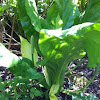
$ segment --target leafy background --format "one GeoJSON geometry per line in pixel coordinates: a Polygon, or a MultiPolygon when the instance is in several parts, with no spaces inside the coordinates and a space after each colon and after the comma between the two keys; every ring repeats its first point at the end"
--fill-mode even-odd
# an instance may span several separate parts
{"type": "MultiPolygon", "coordinates": [[[[40,55],[41,53],[39,50],[40,47],[41,50],[42,46],[41,44],[39,48],[38,46],[37,48],[37,44],[39,36],[38,32],[39,32],[41,28],[43,28],[47,29],[48,27],[51,29],[58,29],[62,28],[63,29],[67,29],[71,27],[73,25],[77,25],[78,20],[80,24],[84,22],[95,22],[98,20],[99,20],[100,15],[99,8],[100,1],[98,0],[95,1],[95,5],[93,1],[92,0],[90,4],[87,3],[87,0],[78,0],[80,1],[75,4],[77,4],[78,8],[74,5],[71,5],[71,0],[70,1],[66,0],[59,0],[55,3],[52,3],[52,0],[38,0],[38,5],[36,1],[36,4],[38,8],[33,10],[34,13],[37,15],[35,17],[34,14],[32,16],[32,11],[29,5],[32,5],[32,3],[29,4],[28,1],[30,0],[26,0],[24,3],[25,0],[19,1],[21,0],[18,0],[18,5],[16,5],[16,1],[14,0],[10,0],[12,1],[5,1],[1,2],[2,6],[0,7],[1,13],[0,11],[1,16],[1,20],[0,25],[2,28],[0,31],[3,36],[3,39],[0,41],[2,42],[6,45],[7,49],[9,47],[9,43],[12,33],[11,35],[13,28],[13,22],[15,22],[14,24],[13,39],[10,50],[19,56],[21,56],[20,47],[19,33],[21,35],[29,41],[30,41],[30,36],[33,35],[36,37],[34,40],[36,44],[35,45],[40,55]],[[65,14],[61,14],[66,12],[69,14],[68,18],[64,17],[67,15],[65,14]],[[76,12],[74,16],[71,14],[73,14],[73,10],[74,8],[76,12]],[[69,4],[68,8],[64,8],[67,3],[69,3],[69,4]],[[37,20],[31,20],[31,17],[33,17],[37,20]],[[84,15],[84,11],[87,9],[86,13],[84,15]],[[18,10],[21,6],[23,9],[18,10]],[[61,20],[61,24],[57,23],[61,20]],[[78,17],[78,16],[81,12],[81,16],[78,17]],[[94,12],[98,12],[95,14],[94,16],[94,12]],[[39,22],[40,20],[41,24],[37,22],[39,22]],[[66,9],[70,9],[71,10],[66,10],[66,9]],[[15,19],[14,21],[14,17],[15,15],[15,19]],[[42,6],[41,4],[42,2],[42,6]],[[97,5],[98,3],[98,7],[97,5]],[[79,10],[77,9],[79,8],[79,10]],[[52,17],[51,15],[52,13],[52,17]],[[67,26],[66,24],[67,22],[67,26]],[[33,32],[34,30],[34,34],[33,32]],[[61,7],[62,6],[64,7],[61,7]],[[28,8],[25,8],[26,7],[28,8]],[[91,10],[93,11],[90,11],[91,10]],[[38,12],[40,13],[37,13],[38,12]],[[61,13],[58,13],[59,12],[61,13]],[[69,20],[66,20],[67,19],[69,20]],[[28,34],[29,33],[31,34],[28,34]]],[[[15,84],[15,85],[11,86],[13,87],[12,91],[14,91],[14,96],[11,97],[19,98],[20,96],[20,92],[16,87],[16,80],[20,79],[19,78],[18,76],[18,78],[13,80],[15,84]],[[16,96],[18,95],[19,97],[16,96]]],[[[56,46],[57,43],[64,43],[64,41],[60,41],[60,39],[53,37],[55,38],[50,38],[48,42],[54,41],[52,42],[54,42],[53,46],[58,48],[55,49],[60,49],[60,45],[58,45],[56,46]]],[[[48,50],[52,51],[52,49],[50,49],[48,43],[45,41],[46,46],[45,44],[44,50],[48,50]],[[48,45],[48,48],[46,48],[47,46],[48,45]]],[[[59,60],[57,59],[56,64],[58,65],[61,56],[58,51],[56,56],[56,58],[59,58],[59,60]]],[[[93,37],[89,40],[91,41],[92,38],[96,40],[98,36],[99,38],[98,31],[95,36],[95,37],[88,34],[89,36],[89,37],[93,37]]],[[[31,89],[31,92],[35,89],[39,90],[38,85],[37,88],[32,88],[32,82],[31,80],[31,82],[28,80],[31,85],[31,88],[29,88],[27,89],[29,90],[31,89]]],[[[27,97],[33,98],[37,95],[34,94],[30,96],[27,94],[27,90],[25,93],[26,93],[27,97]]],[[[54,55],[49,58],[48,56],[48,58],[47,65],[48,63],[50,64],[49,60],[50,58],[53,59],[55,55],[55,52],[54,55]]],[[[11,83],[8,82],[8,83],[5,82],[4,86],[11,84],[11,83]]],[[[87,49],[89,44],[84,43],[87,49]]],[[[95,53],[94,55],[89,54],[91,59],[91,56],[95,57],[95,53]]],[[[1,96],[1,99],[2,97],[7,94],[4,92],[3,91],[4,95],[1,96]]],[[[68,45],[66,45],[60,50],[66,49],[64,48],[68,45]]],[[[91,45],[90,49],[93,49],[93,46],[95,45],[91,45]]],[[[95,24],[94,27],[90,27],[91,29],[95,28],[95,24]]],[[[19,85],[18,84],[18,89],[20,89],[20,85],[19,85]]],[[[87,38],[86,36],[85,41],[87,41],[88,36],[87,38]]],[[[64,53],[63,51],[63,56],[64,55],[68,55],[64,53]]],[[[1,89],[2,90],[6,89],[5,88],[5,87],[1,89]]],[[[93,61],[95,62],[91,65],[95,64],[96,61],[93,61]]],[[[23,84],[27,82],[22,82],[23,84]]],[[[48,35],[48,29],[46,32],[47,32],[48,35]]],[[[97,43],[98,46],[98,41],[96,41],[97,43]]],[[[8,93],[11,94],[11,91],[8,93]]],[[[49,52],[48,55],[49,56],[50,56],[49,52]]],[[[34,8],[36,8],[35,5],[34,8]]],[[[87,52],[91,53],[88,51],[87,51],[87,52]]],[[[43,65],[45,63],[44,61],[43,65]]],[[[89,74],[92,75],[92,74],[93,73],[89,74]]],[[[98,29],[93,29],[96,30],[98,29]]],[[[69,38],[70,40],[70,35],[69,38]]],[[[50,79],[53,80],[55,79],[50,79]]],[[[24,91],[26,90],[21,90],[24,91]]],[[[75,39],[74,37],[73,39],[75,39]]],[[[97,62],[99,62],[98,60],[97,62]]],[[[25,85],[24,87],[26,87],[25,85]]],[[[98,88],[100,88],[99,86],[98,88]]],[[[87,32],[88,33],[88,30],[87,32]]],[[[69,41],[68,42],[69,44],[69,41]]],[[[81,66],[82,68],[82,65],[81,66]]],[[[53,73],[52,74],[53,76],[53,73]]],[[[99,75],[98,76],[99,78],[99,75]]],[[[20,81],[19,83],[20,84],[20,81]]],[[[97,95],[98,97],[98,94],[97,95]]]]}

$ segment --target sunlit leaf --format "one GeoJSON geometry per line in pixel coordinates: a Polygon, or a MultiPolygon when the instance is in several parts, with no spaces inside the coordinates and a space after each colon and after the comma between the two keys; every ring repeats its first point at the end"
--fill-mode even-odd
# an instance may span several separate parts
{"type": "Polygon", "coordinates": [[[24,58],[20,59],[19,57],[12,53],[8,50],[0,43],[0,66],[9,67],[7,68],[11,71],[10,72],[18,76],[22,76],[23,78],[32,79],[38,79],[44,77],[34,69],[33,68],[34,66],[31,60],[24,58]]]}
{"type": "Polygon", "coordinates": [[[72,0],[55,0],[59,8],[60,16],[63,22],[63,26],[62,29],[66,29],[71,27],[74,23],[75,18],[79,16],[80,13],[77,6],[72,3],[72,0]]]}
{"type": "Polygon", "coordinates": [[[56,3],[53,3],[49,10],[47,11],[47,15],[46,19],[50,26],[50,29],[59,29],[59,27],[55,27],[59,25],[60,18],[59,13],[59,9],[56,3]],[[57,18],[57,17],[59,17],[58,21],[57,18]],[[57,23],[58,23],[58,24],[57,25],[57,23]]]}
{"type": "Polygon", "coordinates": [[[63,74],[68,63],[70,61],[76,58],[80,58],[80,53],[83,53],[85,51],[87,53],[89,61],[88,64],[89,67],[96,67],[96,64],[99,63],[100,63],[100,52],[99,54],[100,48],[100,41],[99,43],[100,38],[99,34],[100,32],[100,28],[99,30],[100,24],[98,23],[85,23],[77,25],[76,25],[70,28],[71,29],[61,30],[45,30],[47,29],[41,30],[39,44],[40,49],[44,59],[42,63],[45,67],[46,66],[45,70],[46,80],[49,86],[52,86],[53,84],[57,84],[57,81],[60,87],[64,78],[64,74],[63,74]],[[58,81],[59,79],[59,83],[58,81]]]}
{"type": "Polygon", "coordinates": [[[17,61],[19,59],[18,56],[17,56],[9,51],[10,50],[6,49],[4,45],[0,43],[0,66],[9,67],[9,66],[12,62],[13,58],[14,59],[17,61]]]}
{"type": "MultiPolygon", "coordinates": [[[[18,0],[17,5],[18,3],[18,8],[20,20],[21,20],[21,24],[24,30],[24,32],[29,40],[30,40],[31,35],[35,35],[36,38],[38,38],[38,33],[34,30],[34,26],[32,26],[30,18],[27,14],[26,8],[25,5],[25,0],[20,0],[22,1],[18,0]]],[[[36,41],[36,43],[37,43],[37,42],[36,41]]]]}
{"type": "Polygon", "coordinates": [[[36,5],[35,0],[25,0],[25,4],[27,13],[31,20],[32,25],[33,25],[37,32],[38,30],[38,33],[41,29],[41,26],[39,18],[39,16],[36,5]]]}
{"type": "Polygon", "coordinates": [[[31,49],[31,45],[27,40],[20,36],[21,44],[21,52],[22,56],[31,60],[32,60],[32,54],[31,49]]]}

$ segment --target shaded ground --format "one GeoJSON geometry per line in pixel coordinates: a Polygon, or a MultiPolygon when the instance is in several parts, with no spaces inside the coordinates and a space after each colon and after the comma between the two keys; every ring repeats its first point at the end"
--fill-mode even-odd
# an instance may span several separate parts
{"type": "MultiPolygon", "coordinates": [[[[98,97],[100,100],[100,70],[99,68],[99,73],[98,74],[94,80],[89,86],[89,87],[86,88],[86,93],[90,93],[88,94],[92,93],[98,97]]],[[[85,67],[87,66],[88,59],[87,61],[87,59],[83,62],[84,63],[80,65],[82,66],[80,66],[74,71],[72,72],[75,72],[77,75],[77,71],[79,75],[83,75],[84,76],[89,80],[91,79],[94,73],[94,69],[92,68],[85,67]]]]}
{"type": "MultiPolygon", "coordinates": [[[[70,75],[68,74],[69,75],[65,75],[65,79],[63,87],[65,89],[71,88],[69,89],[75,89],[75,88],[77,89],[82,88],[85,84],[85,83],[84,80],[82,85],[82,81],[81,83],[82,79],[80,78],[78,77],[83,77],[81,78],[86,79],[85,81],[89,81],[92,77],[94,73],[94,69],[92,68],[90,68],[86,67],[88,63],[88,59],[89,58],[85,57],[85,61],[83,63],[70,73],[70,75]],[[80,80],[81,79],[81,81],[79,81],[78,82],[77,78],[80,80]]],[[[98,97],[100,100],[100,69],[99,72],[97,76],[93,82],[88,86],[90,87],[87,87],[85,93],[89,93],[89,94],[91,93],[98,97]]],[[[15,77],[13,74],[11,74],[5,66],[1,66],[0,69],[1,76],[3,81],[5,80],[9,80],[15,77]]],[[[19,39],[17,43],[13,40],[12,39],[11,47],[11,51],[16,54],[16,55],[21,56],[20,47],[20,43],[19,39]]],[[[72,99],[71,96],[61,93],[59,94],[61,95],[59,95],[61,99],[62,100],[70,100],[72,99]]],[[[75,67],[75,65],[77,65],[80,60],[81,59],[76,59],[78,60],[74,60],[71,66],[68,66],[68,70],[73,69],[71,68],[75,67]]],[[[5,43],[7,48],[8,48],[8,43],[5,42],[9,36],[8,35],[4,35],[4,40],[6,40],[2,42],[5,43]]],[[[38,71],[40,72],[42,71],[41,67],[38,67],[38,71]]],[[[43,100],[45,100],[44,97],[40,99],[43,100]]],[[[39,100],[40,98],[36,99],[39,100]]],[[[38,58],[41,59],[41,58],[42,57],[38,58]]]]}
{"type": "MultiPolygon", "coordinates": [[[[71,74],[75,76],[73,77],[68,75],[65,76],[65,79],[63,87],[65,89],[69,88],[69,87],[73,89],[74,88],[73,86],[77,87],[75,88],[78,89],[83,87],[81,81],[77,82],[76,81],[75,75],[76,76],[80,77],[79,76],[83,77],[81,76],[86,77],[84,78],[88,80],[88,81],[92,78],[94,70],[95,69],[86,67],[88,63],[87,57],[84,62],[73,71],[72,72],[71,74]],[[70,86],[68,85],[69,82],[70,86]],[[73,85],[72,88],[71,85],[73,85]],[[74,81],[73,79],[74,78],[74,81]],[[71,83],[72,81],[72,84],[71,83]]],[[[98,97],[100,100],[100,69],[99,72],[94,81],[90,84],[88,88],[87,87],[85,93],[89,93],[89,94],[91,93],[98,97]]],[[[2,67],[1,65],[0,70],[1,76],[3,81],[6,80],[8,80],[14,77],[15,76],[11,74],[6,67],[2,67]]],[[[60,96],[61,100],[70,100],[72,99],[71,96],[65,95],[67,94],[60,93],[60,96]]],[[[77,65],[80,60],[79,58],[78,60],[74,60],[74,64],[73,62],[72,66],[68,67],[68,71],[69,70],[75,66],[76,65],[77,65]]],[[[39,70],[41,71],[41,67],[39,70]]]]}

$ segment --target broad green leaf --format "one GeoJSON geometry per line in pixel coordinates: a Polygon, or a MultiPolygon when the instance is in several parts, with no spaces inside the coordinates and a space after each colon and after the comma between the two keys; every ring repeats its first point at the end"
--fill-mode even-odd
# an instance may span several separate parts
{"type": "MultiPolygon", "coordinates": [[[[38,35],[40,35],[34,30],[34,26],[32,26],[30,18],[27,14],[26,8],[25,5],[25,0],[18,0],[17,5],[18,3],[18,8],[20,20],[21,20],[21,24],[24,30],[24,32],[29,40],[30,40],[31,35],[35,35],[36,39],[38,39],[38,35]]],[[[36,43],[37,43],[37,42],[36,41],[36,43]]]]}
{"type": "Polygon", "coordinates": [[[63,22],[62,21],[58,13],[57,17],[54,18],[56,19],[51,20],[53,30],[54,29],[62,29],[63,22]]]}
{"type": "Polygon", "coordinates": [[[39,16],[36,5],[35,0],[25,0],[25,4],[28,16],[30,17],[32,25],[33,25],[36,30],[36,31],[40,32],[41,28],[40,19],[39,21],[39,16]]]}
{"type": "Polygon", "coordinates": [[[62,21],[59,15],[60,14],[58,14],[54,22],[52,19],[52,24],[54,24],[54,29],[62,29],[63,22],[62,21]]]}
{"type": "Polygon", "coordinates": [[[98,100],[100,99],[94,96],[96,95],[91,94],[86,96],[86,94],[80,93],[71,93],[71,92],[68,94],[72,96],[72,100],[98,100]]]}
{"type": "MultiPolygon", "coordinates": [[[[64,37],[68,38],[69,36],[70,35],[71,35],[70,39],[71,38],[75,36],[77,37],[78,35],[78,38],[83,37],[79,40],[81,45],[81,46],[86,53],[87,53],[89,62],[88,61],[88,66],[91,67],[96,67],[96,64],[99,63],[100,63],[100,53],[99,55],[100,47],[100,41],[99,43],[100,37],[100,31],[99,26],[100,28],[100,24],[99,22],[94,24],[92,23],[85,23],[73,26],[72,28],[65,30],[46,30],[44,31],[48,36],[43,36],[46,38],[43,40],[41,37],[40,43],[41,42],[43,41],[41,40],[45,41],[45,39],[49,38],[48,37],[49,35],[51,39],[52,38],[51,35],[53,35],[57,37],[55,38],[59,37],[61,39],[66,38],[64,37]]],[[[71,51],[69,49],[69,51],[65,51],[67,52],[71,51]]],[[[76,44],[77,46],[78,48],[78,44],[76,44]]],[[[70,40],[69,40],[70,42],[72,41],[70,40]]],[[[49,45],[48,43],[47,45],[49,45]]],[[[66,49],[68,50],[68,48],[66,49]]]]}
{"type": "Polygon", "coordinates": [[[59,13],[59,9],[56,3],[53,3],[52,5],[47,12],[47,16],[46,19],[49,23],[50,25],[51,20],[54,20],[57,16],[59,13]]]}
{"type": "Polygon", "coordinates": [[[26,1],[25,4],[27,13],[30,18],[31,22],[31,23],[34,27],[34,29],[38,32],[40,32],[41,28],[49,28],[49,25],[46,20],[45,20],[41,17],[39,16],[36,5],[35,0],[24,0],[26,1]]]}
{"type": "Polygon", "coordinates": [[[74,23],[75,18],[79,16],[80,13],[77,6],[72,3],[72,0],[55,0],[59,8],[60,16],[63,22],[63,26],[62,29],[66,29],[71,27],[74,23]]]}
{"type": "Polygon", "coordinates": [[[63,91],[63,93],[67,93],[68,95],[72,96],[72,100],[99,100],[99,98],[92,94],[87,94],[81,93],[83,92],[77,93],[71,92],[67,90],[63,91]]]}
{"type": "Polygon", "coordinates": [[[99,63],[100,63],[100,23],[98,23],[100,22],[96,23],[90,27],[86,29],[86,31],[84,33],[83,45],[84,49],[87,53],[88,57],[88,67],[96,67],[96,64],[99,63]]]}
{"type": "Polygon", "coordinates": [[[12,53],[7,49],[6,49],[4,45],[0,43],[0,66],[9,67],[9,66],[12,62],[13,58],[14,59],[17,61],[19,59],[18,56],[12,53]]]}
{"type": "Polygon", "coordinates": [[[21,52],[22,56],[31,60],[32,60],[32,54],[31,49],[31,45],[27,40],[20,36],[21,44],[21,52]]]}
{"type": "Polygon", "coordinates": [[[25,0],[20,0],[22,1],[18,0],[17,5],[18,3],[18,7],[19,15],[23,29],[24,29],[24,33],[25,33],[29,41],[30,41],[31,36],[33,35],[34,37],[34,45],[37,51],[41,54],[40,49],[39,51],[38,42],[39,34],[36,30],[35,32],[34,26],[31,24],[31,20],[27,13],[25,4],[25,0]]]}
{"type": "Polygon", "coordinates": [[[62,25],[63,23],[59,15],[59,9],[56,3],[54,2],[52,6],[50,8],[47,13],[47,15],[46,19],[50,26],[51,27],[47,29],[57,29],[62,28],[62,25]]]}
{"type": "MultiPolygon", "coordinates": [[[[78,27],[79,29],[83,26],[80,25],[81,26],[77,26],[70,29],[64,30],[66,31],[62,30],[41,30],[40,37],[39,45],[42,55],[43,53],[44,60],[42,64],[44,64],[46,67],[46,74],[48,78],[47,79],[47,83],[50,85],[54,84],[58,81],[57,80],[61,78],[63,76],[60,74],[63,74],[65,69],[64,69],[66,65],[71,60],[78,57],[78,55],[81,51],[80,47],[82,47],[82,46],[81,42],[78,42],[82,40],[80,39],[79,38],[79,37],[74,34],[75,35],[71,35],[72,32],[76,32],[75,33],[78,31],[78,27]],[[78,49],[79,51],[76,50],[78,49]]],[[[86,25],[82,25],[84,26],[86,25]]]]}
{"type": "Polygon", "coordinates": [[[43,78],[43,76],[34,69],[30,67],[34,66],[30,60],[29,59],[25,59],[25,61],[23,57],[22,61],[20,58],[17,62],[14,58],[11,64],[8,68],[10,71],[12,73],[18,76],[20,76],[24,78],[31,79],[36,79],[43,78]]]}
{"type": "Polygon", "coordinates": [[[25,39],[24,38],[20,36],[21,44],[21,50],[22,56],[29,59],[33,62],[35,67],[37,67],[37,64],[36,64],[38,60],[38,57],[37,52],[34,45],[34,39],[32,35],[31,38],[31,44],[25,39]]]}
{"type": "Polygon", "coordinates": [[[82,20],[82,22],[95,22],[99,20],[100,20],[100,0],[89,0],[89,4],[87,8],[84,16],[82,20]]]}
{"type": "Polygon", "coordinates": [[[42,29],[50,29],[50,26],[48,22],[46,21],[48,20],[46,20],[41,17],[40,20],[42,29]]]}
{"type": "Polygon", "coordinates": [[[22,60],[17,56],[16,55],[12,53],[8,50],[0,43],[0,66],[9,67],[7,68],[11,71],[10,72],[18,76],[22,76],[24,78],[32,79],[36,79],[43,78],[43,76],[34,69],[33,68],[34,65],[33,64],[31,60],[24,58],[22,58],[22,60]]]}
{"type": "Polygon", "coordinates": [[[70,28],[71,29],[61,30],[41,30],[39,43],[39,47],[43,56],[44,59],[42,63],[45,67],[46,66],[45,74],[46,76],[46,80],[49,86],[52,86],[53,84],[57,84],[57,81],[59,85],[59,88],[62,84],[62,81],[60,81],[64,79],[64,74],[63,74],[67,65],[71,60],[76,58],[80,58],[80,53],[84,52],[85,51],[87,53],[89,61],[88,64],[89,67],[96,67],[96,64],[99,63],[100,63],[100,53],[99,55],[100,47],[100,41],[99,43],[100,37],[100,28],[99,30],[100,24],[98,23],[94,23],[96,24],[90,23],[84,23],[82,24],[76,25],[70,28]],[[59,83],[58,81],[59,80],[59,83]]]}
{"type": "MultiPolygon", "coordinates": [[[[66,37],[68,35],[74,35],[74,36],[83,34],[84,31],[85,30],[86,30],[88,26],[93,25],[93,23],[87,22],[85,23],[81,23],[83,24],[76,25],[68,29],[64,30],[57,29],[55,30],[46,30],[48,29],[41,30],[41,32],[45,32],[46,35],[51,36],[52,36],[52,35],[61,39],[66,37]],[[84,27],[84,30],[83,29],[84,27]]],[[[40,41],[43,41],[45,40],[46,36],[44,39],[44,40],[41,38],[40,41]]]]}

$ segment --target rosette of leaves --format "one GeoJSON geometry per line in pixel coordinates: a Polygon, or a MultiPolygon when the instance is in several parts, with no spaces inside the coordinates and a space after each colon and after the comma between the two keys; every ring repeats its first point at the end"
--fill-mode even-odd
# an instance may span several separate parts
{"type": "MultiPolygon", "coordinates": [[[[39,54],[43,57],[43,61],[37,63],[44,66],[45,66],[45,79],[47,83],[50,90],[49,94],[50,100],[58,100],[57,96],[63,84],[64,77],[66,68],[69,62],[70,61],[77,58],[81,58],[83,56],[79,54],[81,54],[86,51],[88,58],[88,67],[97,67],[97,64],[100,63],[100,41],[99,43],[100,37],[100,14],[98,9],[100,9],[100,5],[99,7],[100,1],[98,0],[94,0],[96,1],[91,0],[84,15],[82,17],[76,5],[72,3],[72,0],[55,0],[50,8],[47,13],[47,18],[45,19],[39,16],[36,5],[35,0],[21,0],[23,1],[18,0],[18,4],[19,14],[22,26],[27,37],[28,37],[29,41],[32,34],[34,38],[31,41],[33,40],[33,48],[35,48],[39,54]],[[75,25],[76,23],[76,19],[77,21],[77,25],[75,25]],[[94,11],[95,13],[96,11],[95,16],[94,15],[94,11]]],[[[34,58],[31,59],[33,62],[34,65],[34,58]]],[[[30,56],[32,57],[33,53],[29,53],[31,54],[30,56]]]]}

